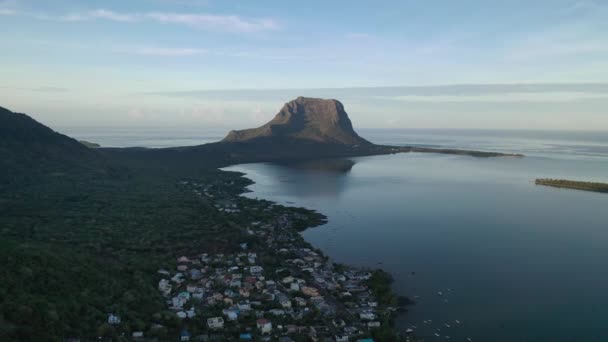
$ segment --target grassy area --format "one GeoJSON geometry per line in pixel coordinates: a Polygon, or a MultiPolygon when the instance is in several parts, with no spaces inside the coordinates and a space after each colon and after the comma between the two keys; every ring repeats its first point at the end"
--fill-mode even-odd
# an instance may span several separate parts
{"type": "Polygon", "coordinates": [[[571,180],[553,179],[536,179],[535,184],[540,185],[562,188],[565,188],[581,190],[596,192],[608,193],[608,183],[591,182],[575,181],[571,180]]]}

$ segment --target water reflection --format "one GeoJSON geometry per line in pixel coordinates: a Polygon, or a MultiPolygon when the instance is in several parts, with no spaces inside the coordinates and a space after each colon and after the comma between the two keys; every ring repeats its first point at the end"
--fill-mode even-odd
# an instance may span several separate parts
{"type": "Polygon", "coordinates": [[[271,167],[263,169],[263,174],[256,175],[256,182],[273,184],[280,183],[280,192],[295,197],[300,198],[332,200],[338,199],[348,186],[350,179],[349,174],[357,163],[349,159],[323,159],[318,160],[284,163],[280,164],[280,167],[271,167]]]}

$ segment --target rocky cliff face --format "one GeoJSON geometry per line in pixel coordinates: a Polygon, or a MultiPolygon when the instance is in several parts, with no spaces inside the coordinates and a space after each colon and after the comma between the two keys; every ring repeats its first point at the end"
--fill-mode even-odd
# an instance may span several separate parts
{"type": "Polygon", "coordinates": [[[347,145],[367,145],[371,143],[360,137],[354,130],[351,122],[342,104],[337,100],[299,97],[285,104],[279,113],[269,122],[261,127],[237,131],[231,131],[223,141],[228,142],[244,142],[253,141],[260,138],[289,138],[305,140],[321,143],[347,145]]]}

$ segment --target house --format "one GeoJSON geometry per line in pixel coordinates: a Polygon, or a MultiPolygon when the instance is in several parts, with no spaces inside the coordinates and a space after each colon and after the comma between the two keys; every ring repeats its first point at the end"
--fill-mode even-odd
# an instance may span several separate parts
{"type": "Polygon", "coordinates": [[[250,269],[250,273],[253,275],[259,275],[263,272],[263,268],[261,266],[257,266],[251,266],[250,269]]]}
{"type": "Polygon", "coordinates": [[[237,304],[237,306],[240,311],[246,312],[251,310],[251,304],[249,303],[241,303],[237,304]]]}
{"type": "Polygon", "coordinates": [[[317,289],[316,288],[304,286],[304,287],[301,288],[301,292],[306,295],[312,297],[318,297],[319,295],[319,293],[317,289]]]}
{"type": "Polygon", "coordinates": [[[229,309],[225,309],[223,310],[223,314],[226,316],[229,321],[234,321],[238,319],[238,311],[234,309],[230,308],[229,309]]]}
{"type": "Polygon", "coordinates": [[[170,279],[174,282],[179,284],[183,282],[184,281],[182,273],[177,273],[170,279]]]}
{"type": "Polygon", "coordinates": [[[224,321],[222,317],[212,317],[207,320],[207,324],[210,329],[222,329],[224,326],[224,321]]]}
{"type": "Polygon", "coordinates": [[[144,333],[141,331],[137,331],[132,333],[132,337],[135,339],[140,339],[144,337],[144,333]]]}
{"type": "Polygon", "coordinates": [[[272,323],[270,320],[263,318],[259,319],[258,319],[256,323],[257,327],[261,332],[263,334],[270,334],[272,331],[272,323]]]}
{"type": "Polygon", "coordinates": [[[242,340],[246,340],[248,341],[253,339],[251,338],[253,338],[251,333],[243,333],[239,335],[239,339],[242,340]]]}
{"type": "Polygon", "coordinates": [[[372,321],[367,323],[368,328],[377,328],[381,326],[381,323],[378,321],[372,321]]]}
{"type": "Polygon", "coordinates": [[[251,264],[255,264],[257,256],[257,254],[255,253],[248,253],[247,259],[248,257],[248,262],[251,264]]]}
{"type": "Polygon", "coordinates": [[[187,318],[188,315],[187,314],[185,311],[178,311],[176,314],[178,318],[183,319],[187,318]]]}
{"type": "Polygon", "coordinates": [[[182,256],[177,259],[178,264],[179,263],[186,263],[190,262],[190,259],[189,258],[185,256],[182,256]]]}
{"type": "Polygon", "coordinates": [[[203,276],[202,272],[200,270],[196,269],[191,269],[190,272],[190,278],[193,280],[198,280],[202,278],[203,276]]]}
{"type": "Polygon", "coordinates": [[[280,305],[284,308],[287,309],[291,308],[292,306],[291,300],[288,299],[290,298],[283,298],[279,300],[280,305]]]}
{"type": "Polygon", "coordinates": [[[338,342],[348,342],[349,340],[349,339],[348,335],[335,335],[337,336],[333,336],[335,337],[335,341],[338,342]]]}
{"type": "Polygon", "coordinates": [[[161,279],[159,282],[158,287],[159,291],[165,296],[167,296],[171,293],[172,287],[169,280],[165,279],[161,279]]]}
{"type": "Polygon", "coordinates": [[[365,320],[369,320],[371,321],[375,319],[376,317],[376,315],[372,312],[368,311],[364,311],[359,314],[360,319],[365,320]]]}
{"type": "Polygon", "coordinates": [[[285,315],[285,311],[280,309],[272,309],[268,311],[271,314],[275,316],[283,316],[285,315]]]}
{"type": "Polygon", "coordinates": [[[120,316],[113,314],[109,314],[108,317],[108,324],[113,325],[117,325],[121,323],[121,319],[120,316]]]}
{"type": "Polygon", "coordinates": [[[306,306],[306,300],[304,298],[300,297],[295,297],[295,300],[298,306],[304,306],[302,307],[306,306]]]}
{"type": "Polygon", "coordinates": [[[190,341],[191,335],[189,331],[185,329],[181,331],[180,336],[180,341],[190,341]]]}
{"type": "Polygon", "coordinates": [[[240,288],[239,291],[240,296],[246,298],[250,296],[250,291],[244,288],[240,288]]]}

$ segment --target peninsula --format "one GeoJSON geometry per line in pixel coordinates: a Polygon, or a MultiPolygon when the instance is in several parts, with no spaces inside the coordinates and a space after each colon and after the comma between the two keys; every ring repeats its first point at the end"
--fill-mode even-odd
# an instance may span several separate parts
{"type": "Polygon", "coordinates": [[[554,179],[536,179],[535,184],[540,185],[560,188],[564,188],[580,190],[595,192],[608,193],[608,183],[592,182],[576,181],[572,180],[554,179]]]}

